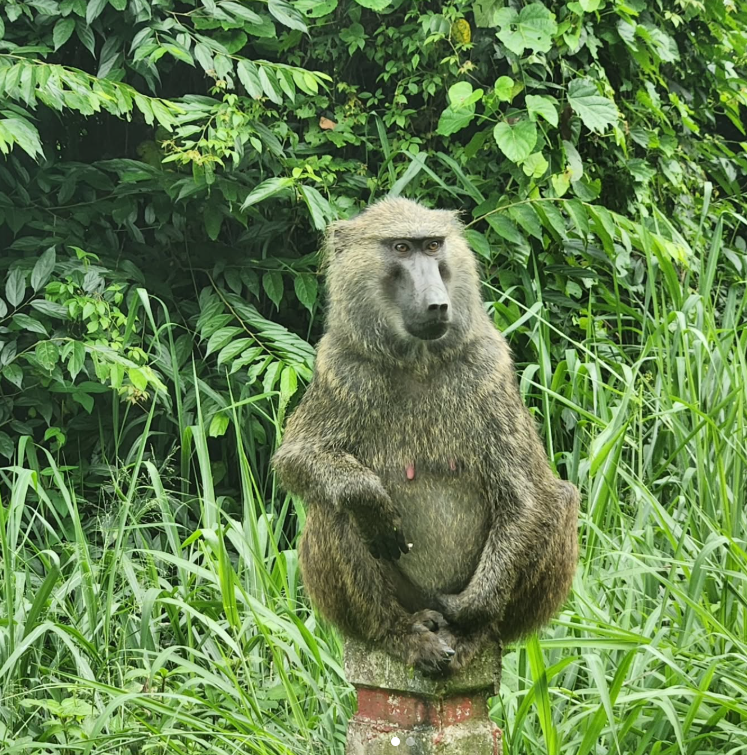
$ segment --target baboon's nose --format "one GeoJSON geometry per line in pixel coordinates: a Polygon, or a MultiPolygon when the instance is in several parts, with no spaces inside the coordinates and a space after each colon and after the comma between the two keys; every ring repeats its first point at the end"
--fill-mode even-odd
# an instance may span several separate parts
{"type": "Polygon", "coordinates": [[[439,312],[445,314],[448,310],[449,306],[447,302],[439,303],[435,302],[428,305],[428,310],[434,313],[439,312]]]}

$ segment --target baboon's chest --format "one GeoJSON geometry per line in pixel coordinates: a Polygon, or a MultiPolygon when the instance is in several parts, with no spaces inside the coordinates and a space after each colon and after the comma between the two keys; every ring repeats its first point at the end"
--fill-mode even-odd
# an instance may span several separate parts
{"type": "Polygon", "coordinates": [[[460,591],[466,586],[478,563],[490,524],[490,515],[488,503],[475,478],[459,464],[453,469],[439,470],[431,468],[422,460],[403,470],[391,469],[381,473],[384,484],[401,513],[403,530],[408,543],[412,543],[411,552],[400,559],[397,566],[418,589],[426,593],[440,592],[451,593],[460,591]]]}
{"type": "Polygon", "coordinates": [[[473,410],[474,402],[467,399],[473,389],[467,377],[460,383],[457,375],[440,384],[423,384],[405,378],[387,395],[378,397],[372,404],[378,408],[366,415],[362,442],[357,449],[359,459],[379,476],[401,513],[405,536],[412,545],[412,551],[397,562],[397,567],[422,592],[457,592],[464,588],[475,570],[490,526],[490,506],[484,491],[482,470],[485,436],[483,429],[486,418],[473,410]]]}

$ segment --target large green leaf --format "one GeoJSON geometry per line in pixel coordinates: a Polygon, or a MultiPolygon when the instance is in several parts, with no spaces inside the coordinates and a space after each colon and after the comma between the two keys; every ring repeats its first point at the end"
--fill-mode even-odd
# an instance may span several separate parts
{"type": "Polygon", "coordinates": [[[40,257],[37,261],[32,271],[30,281],[32,287],[34,291],[38,291],[46,284],[50,277],[54,268],[56,261],[55,247],[49,247],[40,257]]]}
{"type": "Polygon", "coordinates": [[[35,348],[35,355],[37,360],[42,367],[48,371],[51,371],[55,366],[59,357],[59,351],[57,346],[51,341],[42,341],[37,344],[35,348]]]}
{"type": "Polygon", "coordinates": [[[519,12],[509,7],[502,8],[496,14],[495,19],[499,28],[497,35],[500,40],[509,50],[517,55],[522,55],[527,49],[533,52],[548,52],[551,48],[554,34],[558,31],[554,14],[541,3],[535,2],[526,6],[519,12]]]}
{"type": "Polygon", "coordinates": [[[317,298],[318,284],[316,277],[308,273],[302,273],[294,278],[294,287],[296,295],[301,304],[310,311],[312,310],[317,298]]]}
{"type": "Polygon", "coordinates": [[[55,50],[57,50],[69,40],[75,28],[75,20],[72,18],[61,18],[55,25],[53,32],[53,41],[55,50]]]}
{"type": "Polygon", "coordinates": [[[392,4],[393,0],[355,0],[358,4],[365,8],[378,12],[384,11],[392,4]]]}
{"type": "Polygon", "coordinates": [[[326,226],[327,222],[332,219],[333,213],[328,201],[318,190],[311,186],[305,185],[300,185],[299,190],[309,210],[314,227],[318,230],[323,230],[326,226]]]}
{"type": "Polygon", "coordinates": [[[273,16],[281,23],[289,28],[305,32],[308,30],[302,16],[296,8],[283,0],[269,0],[268,5],[268,9],[273,16]]]}
{"type": "Polygon", "coordinates": [[[469,125],[475,114],[475,105],[483,96],[483,89],[474,90],[469,82],[461,81],[451,86],[448,93],[449,105],[441,114],[437,129],[438,134],[447,136],[460,130],[469,125]]]}
{"type": "Polygon", "coordinates": [[[536,95],[527,95],[526,98],[527,111],[531,120],[536,120],[538,116],[542,116],[542,118],[553,126],[557,127],[559,122],[558,113],[556,106],[552,99],[546,96],[536,95]]]}
{"type": "Polygon", "coordinates": [[[527,120],[523,120],[513,125],[506,122],[498,123],[494,129],[494,137],[498,146],[508,159],[517,163],[528,157],[532,152],[537,141],[537,130],[535,124],[527,120]]]}
{"type": "Polygon", "coordinates": [[[325,16],[333,12],[338,7],[338,0],[297,0],[294,5],[300,12],[310,18],[317,18],[325,16]]]}
{"type": "Polygon", "coordinates": [[[6,280],[5,293],[6,298],[11,305],[16,307],[22,302],[25,291],[25,275],[20,268],[15,268],[10,274],[6,280]]]}
{"type": "Polygon", "coordinates": [[[578,114],[585,126],[591,130],[600,133],[607,127],[617,122],[618,118],[617,107],[613,101],[599,94],[596,84],[593,80],[586,78],[578,78],[570,82],[568,86],[568,101],[574,112],[578,114]]]}
{"type": "Polygon", "coordinates": [[[242,204],[241,209],[243,210],[276,194],[292,186],[293,184],[293,179],[286,177],[273,177],[262,182],[250,192],[242,204]]]}

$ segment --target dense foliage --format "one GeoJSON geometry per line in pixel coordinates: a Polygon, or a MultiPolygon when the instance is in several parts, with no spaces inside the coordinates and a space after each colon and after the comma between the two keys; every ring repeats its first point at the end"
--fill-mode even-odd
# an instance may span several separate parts
{"type": "Polygon", "coordinates": [[[546,633],[509,653],[494,716],[505,729],[506,753],[733,753],[747,748],[747,552],[744,498],[747,464],[747,335],[743,188],[747,179],[747,3],[731,0],[578,0],[572,2],[336,0],[6,0],[0,7],[0,458],[0,744],[7,753],[271,753],[340,752],[353,699],[340,671],[340,639],[310,613],[299,579],[294,543],[304,518],[303,504],[278,493],[268,465],[286,414],[310,377],[324,294],[317,278],[320,230],[386,193],[463,210],[470,242],[482,261],[488,307],[516,352],[523,394],[535,413],[556,468],[583,489],[582,564],[568,608],[546,633]]]}

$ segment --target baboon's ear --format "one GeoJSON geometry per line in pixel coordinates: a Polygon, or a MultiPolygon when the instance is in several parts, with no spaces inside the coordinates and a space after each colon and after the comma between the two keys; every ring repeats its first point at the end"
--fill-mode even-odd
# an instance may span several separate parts
{"type": "Polygon", "coordinates": [[[337,221],[328,225],[325,232],[323,251],[324,262],[329,263],[339,255],[344,245],[343,240],[345,233],[344,227],[347,221],[337,221]]]}
{"type": "Polygon", "coordinates": [[[463,210],[444,210],[443,212],[447,213],[450,219],[451,224],[461,232],[463,230],[464,224],[461,217],[465,214],[463,210]]]}

